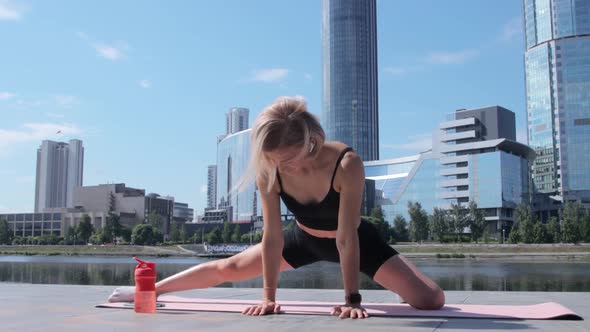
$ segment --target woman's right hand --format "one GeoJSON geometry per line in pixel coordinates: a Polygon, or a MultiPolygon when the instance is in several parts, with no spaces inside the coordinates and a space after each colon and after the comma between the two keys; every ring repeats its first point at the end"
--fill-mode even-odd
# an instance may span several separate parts
{"type": "Polygon", "coordinates": [[[243,310],[242,313],[243,314],[247,315],[260,316],[264,315],[268,313],[276,313],[274,314],[280,313],[280,305],[273,301],[265,300],[260,303],[260,304],[248,307],[243,310]]]}

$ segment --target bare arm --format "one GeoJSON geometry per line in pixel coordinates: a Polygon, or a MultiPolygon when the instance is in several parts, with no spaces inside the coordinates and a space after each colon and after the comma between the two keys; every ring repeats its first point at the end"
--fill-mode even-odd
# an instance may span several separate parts
{"type": "Polygon", "coordinates": [[[262,256],[263,274],[264,300],[274,302],[277,288],[283,247],[284,243],[280,211],[280,199],[278,193],[278,189],[275,189],[276,183],[271,192],[266,192],[267,184],[262,179],[256,182],[260,190],[263,218],[262,256]]]}
{"type": "Polygon", "coordinates": [[[357,230],[360,224],[360,212],[364,187],[364,168],[361,160],[356,153],[347,153],[343,159],[341,165],[339,172],[340,194],[340,201],[338,217],[338,227],[336,235],[336,242],[340,257],[341,267],[345,294],[357,293],[359,288],[360,260],[360,255],[358,234],[357,230]]]}

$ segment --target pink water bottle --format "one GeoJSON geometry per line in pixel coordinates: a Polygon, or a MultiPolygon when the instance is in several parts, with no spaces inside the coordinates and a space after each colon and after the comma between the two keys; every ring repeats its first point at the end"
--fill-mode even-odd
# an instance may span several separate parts
{"type": "Polygon", "coordinates": [[[155,289],[156,277],[156,264],[152,262],[143,261],[135,257],[134,258],[138,263],[135,269],[135,285],[134,304],[135,312],[140,313],[156,313],[156,293],[155,289]]]}

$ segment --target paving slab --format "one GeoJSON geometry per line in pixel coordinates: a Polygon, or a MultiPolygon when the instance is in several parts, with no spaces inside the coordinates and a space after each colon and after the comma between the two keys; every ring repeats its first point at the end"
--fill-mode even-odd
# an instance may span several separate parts
{"type": "MultiPolygon", "coordinates": [[[[165,331],[169,332],[194,331],[238,331],[242,332],[272,330],[301,332],[306,331],[321,331],[358,332],[360,328],[364,331],[502,331],[509,330],[532,331],[590,331],[590,293],[571,292],[500,292],[454,291],[446,292],[447,303],[486,304],[532,304],[552,301],[557,302],[573,310],[586,320],[580,321],[538,320],[448,319],[377,317],[361,320],[340,319],[331,316],[275,315],[252,317],[234,313],[196,312],[162,312],[155,314],[137,314],[132,310],[95,308],[95,304],[104,303],[115,286],[41,285],[0,283],[0,298],[2,302],[0,309],[1,331],[101,331],[165,331]]],[[[262,293],[261,289],[247,288],[211,288],[177,293],[185,297],[240,299],[259,299],[262,293]]],[[[343,290],[294,289],[278,289],[278,300],[319,301],[342,301],[343,290]]],[[[397,302],[395,294],[384,290],[362,290],[363,299],[368,302],[397,302]]]]}

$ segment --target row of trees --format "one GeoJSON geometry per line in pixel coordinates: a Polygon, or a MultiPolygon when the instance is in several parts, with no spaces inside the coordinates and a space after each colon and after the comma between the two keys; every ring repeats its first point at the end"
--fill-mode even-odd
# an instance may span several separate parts
{"type": "Polygon", "coordinates": [[[463,237],[463,230],[467,227],[471,228],[470,238],[474,241],[479,241],[484,234],[485,228],[485,217],[482,211],[477,208],[477,204],[472,202],[467,209],[463,208],[457,204],[453,204],[450,210],[444,210],[439,208],[435,208],[431,216],[424,210],[419,202],[408,202],[408,213],[410,217],[409,228],[407,221],[403,216],[399,215],[395,217],[392,226],[384,220],[383,210],[378,206],[372,210],[371,216],[363,216],[362,219],[372,222],[377,228],[382,237],[391,244],[410,241],[419,242],[435,237],[441,242],[458,241],[462,241],[463,237]]]}
{"type": "MultiPolygon", "coordinates": [[[[410,217],[409,228],[404,217],[400,215],[396,216],[391,227],[384,219],[383,213],[380,207],[373,209],[371,216],[363,216],[362,218],[375,224],[381,236],[391,244],[398,242],[410,241],[419,242],[434,238],[441,242],[462,242],[466,240],[477,242],[488,237],[484,211],[478,208],[476,203],[471,201],[467,208],[455,203],[447,210],[435,208],[431,216],[424,210],[419,202],[408,202],[408,213],[410,217]],[[463,231],[469,229],[468,234],[463,231]]],[[[514,210],[514,221],[509,233],[508,242],[513,243],[563,243],[590,242],[590,216],[582,204],[578,202],[567,202],[561,212],[561,223],[557,217],[552,217],[550,223],[545,224],[537,220],[529,204],[521,204],[514,210]]]]}
{"type": "Polygon", "coordinates": [[[514,217],[514,221],[508,241],[511,243],[516,243],[520,242],[527,243],[558,243],[562,242],[567,243],[590,242],[590,216],[587,211],[579,201],[573,202],[567,201],[561,213],[561,223],[557,217],[551,217],[549,224],[544,224],[537,219],[529,206],[525,204],[520,204],[515,210],[514,217]]]}
{"type": "MultiPolygon", "coordinates": [[[[403,216],[397,214],[391,226],[385,219],[381,207],[374,208],[370,216],[362,216],[363,219],[373,223],[384,240],[392,244],[411,241],[418,242],[434,238],[442,242],[462,242],[466,238],[477,243],[482,237],[487,238],[484,212],[478,208],[476,203],[471,202],[466,208],[454,203],[448,210],[435,208],[431,216],[424,210],[419,202],[408,202],[408,212],[410,219],[409,225],[403,216]],[[469,228],[470,232],[464,235],[465,228],[469,228]]],[[[114,242],[116,238],[137,245],[153,245],[164,242],[161,217],[154,212],[148,215],[148,223],[136,225],[132,230],[122,225],[118,215],[111,212],[107,215],[105,227],[95,230],[88,215],[83,215],[78,225],[67,228],[64,238],[52,235],[24,238],[19,237],[13,238],[13,233],[6,220],[0,220],[0,244],[101,244],[114,242]]],[[[561,214],[561,223],[556,217],[552,217],[550,223],[544,224],[536,219],[529,204],[520,204],[514,211],[514,222],[509,233],[508,242],[513,243],[564,243],[590,242],[590,215],[580,202],[567,202],[561,214]]],[[[210,244],[225,243],[241,243],[260,242],[262,233],[241,233],[240,226],[225,222],[223,227],[216,227],[205,234],[201,229],[189,238],[182,225],[171,224],[170,241],[177,243],[197,243],[206,242],[210,244]]],[[[286,228],[293,227],[295,223],[289,223],[286,228]]]]}
{"type": "Polygon", "coordinates": [[[52,245],[63,244],[68,245],[92,243],[97,244],[111,243],[119,239],[125,242],[140,245],[151,245],[162,242],[164,237],[161,231],[162,223],[161,217],[154,212],[148,214],[148,224],[138,224],[131,230],[120,223],[120,217],[111,211],[107,216],[105,226],[99,229],[95,229],[89,216],[85,214],[77,225],[68,227],[65,232],[64,236],[60,237],[52,234],[45,234],[40,236],[22,237],[13,237],[13,232],[10,228],[6,220],[0,220],[0,244],[15,244],[52,245]]]}

